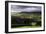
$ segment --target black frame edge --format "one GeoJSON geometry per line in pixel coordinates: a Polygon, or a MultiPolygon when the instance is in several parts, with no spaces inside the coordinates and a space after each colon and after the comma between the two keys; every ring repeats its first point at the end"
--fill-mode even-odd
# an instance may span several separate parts
{"type": "Polygon", "coordinates": [[[45,2],[44,4],[44,32],[45,30],[45,2]]]}
{"type": "Polygon", "coordinates": [[[5,33],[9,32],[8,31],[8,2],[5,2],[5,33]]]}
{"type": "Polygon", "coordinates": [[[19,1],[4,1],[7,2],[11,2],[15,3],[13,2],[20,3],[27,3],[38,4],[44,4],[46,3],[38,2],[31,2],[19,1]]]}

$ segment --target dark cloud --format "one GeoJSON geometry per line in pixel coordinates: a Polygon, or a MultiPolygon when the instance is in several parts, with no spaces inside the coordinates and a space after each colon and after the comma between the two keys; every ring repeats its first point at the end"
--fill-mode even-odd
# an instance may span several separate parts
{"type": "Polygon", "coordinates": [[[41,6],[28,6],[16,5],[11,5],[11,10],[18,11],[25,11],[29,12],[36,11],[41,11],[41,6]]]}

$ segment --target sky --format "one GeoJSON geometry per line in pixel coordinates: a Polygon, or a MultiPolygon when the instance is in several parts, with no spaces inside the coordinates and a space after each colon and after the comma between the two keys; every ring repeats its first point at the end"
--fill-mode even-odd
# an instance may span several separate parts
{"type": "Polygon", "coordinates": [[[28,6],[16,5],[11,5],[11,8],[12,12],[17,12],[15,11],[20,12],[32,12],[37,11],[41,11],[41,6],[28,6]]]}

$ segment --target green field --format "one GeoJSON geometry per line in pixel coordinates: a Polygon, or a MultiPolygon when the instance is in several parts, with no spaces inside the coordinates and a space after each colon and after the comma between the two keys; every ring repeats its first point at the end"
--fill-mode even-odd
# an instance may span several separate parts
{"type": "Polygon", "coordinates": [[[11,19],[13,20],[11,21],[12,23],[11,23],[11,26],[12,28],[36,28],[36,27],[40,27],[41,26],[41,14],[40,13],[37,13],[35,12],[35,13],[15,13],[15,12],[11,14],[11,16],[12,18],[11,19]],[[24,24],[28,26],[23,26],[23,25],[12,25],[12,24],[24,24]],[[19,19],[25,19],[25,21],[23,20],[23,21],[19,20],[19,19]],[[16,19],[18,19],[19,21],[18,22],[16,22],[16,19]],[[21,21],[21,22],[20,21],[21,21]],[[28,25],[27,24],[28,24],[28,25]]]}

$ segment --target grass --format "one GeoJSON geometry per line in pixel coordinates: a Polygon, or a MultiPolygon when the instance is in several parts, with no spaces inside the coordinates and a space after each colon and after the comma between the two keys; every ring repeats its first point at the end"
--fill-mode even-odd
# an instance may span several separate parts
{"type": "Polygon", "coordinates": [[[13,27],[16,28],[37,28],[41,26],[22,26],[20,27],[13,27]]]}

